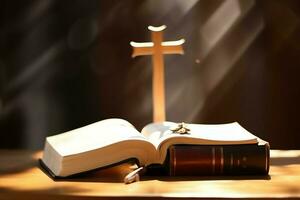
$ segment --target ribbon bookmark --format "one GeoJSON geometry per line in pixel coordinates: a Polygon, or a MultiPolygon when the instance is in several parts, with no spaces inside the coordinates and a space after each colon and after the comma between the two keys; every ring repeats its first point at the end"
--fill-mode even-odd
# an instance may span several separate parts
{"type": "Polygon", "coordinates": [[[125,184],[129,184],[135,182],[140,181],[140,175],[142,175],[145,171],[146,168],[142,166],[143,167],[140,167],[131,172],[127,175],[125,176],[124,181],[125,184]]]}

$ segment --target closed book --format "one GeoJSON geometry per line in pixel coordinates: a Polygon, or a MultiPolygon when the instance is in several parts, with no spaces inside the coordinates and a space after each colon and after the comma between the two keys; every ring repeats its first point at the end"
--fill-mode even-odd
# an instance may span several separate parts
{"type": "Polygon", "coordinates": [[[263,141],[261,141],[257,144],[229,145],[174,145],[169,148],[169,174],[172,176],[197,176],[220,175],[267,175],[269,171],[270,147],[268,143],[263,141]]]}

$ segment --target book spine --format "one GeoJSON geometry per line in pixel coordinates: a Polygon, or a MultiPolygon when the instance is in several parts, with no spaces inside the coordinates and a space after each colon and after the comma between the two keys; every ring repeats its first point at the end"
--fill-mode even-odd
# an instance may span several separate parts
{"type": "Polygon", "coordinates": [[[261,145],[254,144],[240,145],[218,145],[214,146],[208,145],[174,145],[169,148],[169,174],[172,176],[193,176],[197,175],[201,176],[214,175],[267,175],[269,171],[270,149],[269,144],[267,143],[261,145]]]}

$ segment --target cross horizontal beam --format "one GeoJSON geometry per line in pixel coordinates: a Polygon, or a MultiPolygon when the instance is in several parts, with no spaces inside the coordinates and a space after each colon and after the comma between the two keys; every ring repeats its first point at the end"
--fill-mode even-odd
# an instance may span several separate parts
{"type": "MultiPolygon", "coordinates": [[[[130,42],[130,44],[133,48],[132,58],[133,57],[147,55],[153,55],[154,53],[154,48],[153,50],[154,44],[153,42],[130,42]]],[[[168,41],[162,42],[161,47],[162,45],[162,50],[164,54],[184,54],[183,47],[182,49],[182,44],[184,44],[185,40],[183,39],[179,39],[181,40],[173,41],[168,41]]]]}

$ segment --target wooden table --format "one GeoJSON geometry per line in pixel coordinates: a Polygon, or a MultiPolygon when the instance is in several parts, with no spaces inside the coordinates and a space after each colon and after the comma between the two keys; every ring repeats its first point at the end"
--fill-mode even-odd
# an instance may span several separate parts
{"type": "Polygon", "coordinates": [[[300,150],[287,151],[271,150],[271,160],[270,177],[264,177],[188,177],[186,178],[150,177],[142,179],[142,181],[127,185],[122,183],[122,178],[128,170],[128,166],[124,165],[110,169],[96,172],[73,179],[68,179],[61,181],[54,181],[47,176],[38,166],[37,159],[41,156],[41,152],[30,152],[20,151],[0,150],[0,199],[84,199],[88,198],[115,199],[159,198],[167,199],[196,198],[279,198],[300,198],[300,150]]]}

